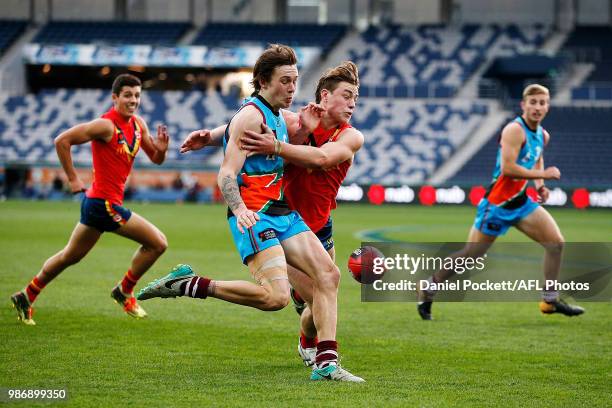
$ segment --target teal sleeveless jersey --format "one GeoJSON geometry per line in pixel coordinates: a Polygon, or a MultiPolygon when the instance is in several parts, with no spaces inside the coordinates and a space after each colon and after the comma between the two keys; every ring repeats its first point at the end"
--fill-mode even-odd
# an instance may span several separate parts
{"type": "MultiPolygon", "coordinates": [[[[501,144],[498,149],[495,167],[493,174],[493,180],[485,196],[492,205],[505,206],[512,203],[518,199],[523,200],[525,195],[528,180],[524,179],[515,179],[505,176],[501,172],[501,144]]],[[[533,169],[542,154],[544,146],[544,131],[541,125],[534,131],[529,128],[520,115],[513,121],[520,124],[525,134],[525,141],[522,146],[516,161],[517,164],[529,170],[533,169]]]]}
{"type": "MultiPolygon", "coordinates": [[[[237,179],[241,196],[247,208],[253,211],[274,214],[285,214],[289,212],[288,207],[284,199],[283,184],[284,161],[281,157],[274,155],[255,155],[247,157],[237,179]]],[[[278,140],[282,142],[288,142],[288,133],[286,124],[280,111],[275,112],[265,99],[258,95],[246,99],[238,112],[248,106],[252,106],[258,109],[262,115],[264,123],[272,130],[278,140]]],[[[230,124],[228,124],[223,142],[224,153],[229,139],[230,124]]]]}

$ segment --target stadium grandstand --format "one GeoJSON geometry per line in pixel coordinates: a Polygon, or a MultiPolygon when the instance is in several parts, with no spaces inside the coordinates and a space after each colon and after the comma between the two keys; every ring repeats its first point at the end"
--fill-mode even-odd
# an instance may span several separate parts
{"type": "MultiPolygon", "coordinates": [[[[48,190],[49,176],[58,165],[52,138],[76,122],[97,117],[108,103],[108,88],[115,74],[131,70],[145,81],[141,113],[153,126],[167,123],[174,147],[191,131],[200,128],[212,128],[227,121],[249,91],[248,84],[254,56],[270,42],[285,43],[297,48],[301,71],[297,107],[311,100],[315,81],[325,68],[343,60],[354,60],[361,72],[360,100],[352,122],[366,135],[365,148],[358,154],[346,180],[348,184],[419,187],[425,185],[467,189],[488,183],[502,126],[517,113],[520,89],[530,82],[542,82],[552,90],[552,110],[543,125],[554,135],[546,159],[563,169],[563,179],[555,184],[569,195],[574,188],[608,189],[612,184],[611,143],[612,80],[609,67],[612,32],[609,19],[602,19],[599,7],[610,9],[609,1],[578,1],[573,9],[562,2],[544,2],[528,13],[510,13],[501,2],[465,1],[436,1],[436,7],[415,2],[383,1],[273,2],[255,1],[183,1],[170,8],[155,1],[129,2],[74,2],[73,7],[53,7],[54,2],[32,1],[2,7],[0,54],[0,155],[6,194],[21,194],[28,177],[40,197],[48,190]],[[578,151],[591,159],[573,160],[578,151]],[[21,188],[8,187],[17,180],[21,188]]],[[[188,178],[202,180],[202,190],[214,191],[214,172],[223,157],[217,147],[183,156],[173,148],[156,184],[167,184],[171,173],[190,174],[188,178]]],[[[88,146],[74,149],[75,163],[85,167],[92,161],[88,146]]],[[[141,192],[154,191],[155,199],[175,200],[176,194],[161,195],[156,185],[133,186],[141,192]]],[[[144,159],[136,164],[148,172],[144,159]]]]}

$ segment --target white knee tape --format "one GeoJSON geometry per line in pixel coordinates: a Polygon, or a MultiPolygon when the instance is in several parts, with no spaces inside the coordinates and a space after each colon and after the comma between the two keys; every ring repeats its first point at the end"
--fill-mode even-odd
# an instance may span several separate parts
{"type": "Polygon", "coordinates": [[[258,268],[257,272],[260,273],[267,269],[269,269],[277,267],[285,267],[286,269],[286,261],[284,257],[285,256],[276,256],[278,257],[271,258],[266,261],[258,268]]]}
{"type": "Polygon", "coordinates": [[[271,258],[266,261],[255,271],[254,276],[255,280],[261,285],[265,282],[271,283],[272,281],[279,280],[288,280],[287,276],[279,276],[268,278],[263,278],[262,276],[266,270],[276,268],[282,268],[286,270],[286,259],[282,256],[276,256],[278,257],[271,258]]]}
{"type": "Polygon", "coordinates": [[[268,283],[269,282],[280,280],[288,280],[288,277],[284,276],[279,276],[277,277],[272,277],[267,279],[268,283]]]}

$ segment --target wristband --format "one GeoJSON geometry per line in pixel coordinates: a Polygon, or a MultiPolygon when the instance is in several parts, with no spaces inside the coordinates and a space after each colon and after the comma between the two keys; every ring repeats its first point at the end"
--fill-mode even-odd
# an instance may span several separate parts
{"type": "Polygon", "coordinates": [[[275,155],[278,156],[280,155],[282,149],[281,142],[277,139],[275,139],[274,142],[274,147],[275,155]]]}

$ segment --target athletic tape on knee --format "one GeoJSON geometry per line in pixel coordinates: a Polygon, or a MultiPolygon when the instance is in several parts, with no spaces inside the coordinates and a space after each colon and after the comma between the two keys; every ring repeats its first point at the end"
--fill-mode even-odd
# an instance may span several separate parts
{"type": "Polygon", "coordinates": [[[270,278],[262,279],[262,275],[266,270],[274,268],[282,268],[286,270],[286,259],[282,256],[277,256],[267,260],[255,271],[254,276],[256,280],[259,284],[263,284],[264,281],[271,282],[276,280],[289,279],[285,276],[279,276],[270,278]]]}
{"type": "Polygon", "coordinates": [[[257,273],[263,272],[264,270],[273,268],[278,267],[286,267],[286,261],[284,257],[282,256],[276,256],[278,257],[271,258],[267,260],[260,266],[256,272],[257,273]]]}
{"type": "Polygon", "coordinates": [[[286,276],[277,276],[279,277],[275,277],[267,278],[267,281],[270,282],[278,280],[288,280],[288,277],[286,276]]]}

